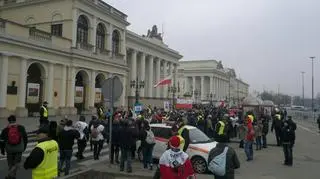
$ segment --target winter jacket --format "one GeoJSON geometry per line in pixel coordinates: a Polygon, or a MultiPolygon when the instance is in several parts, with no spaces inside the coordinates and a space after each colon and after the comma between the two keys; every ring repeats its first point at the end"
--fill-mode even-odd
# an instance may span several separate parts
{"type": "Polygon", "coordinates": [[[80,133],[76,130],[71,127],[65,126],[63,131],[62,131],[58,137],[58,142],[60,150],[71,150],[73,149],[74,141],[75,139],[79,139],[80,137],[80,133]]]}
{"type": "Polygon", "coordinates": [[[28,141],[28,137],[25,129],[24,126],[20,125],[13,123],[15,124],[9,124],[6,128],[2,130],[0,137],[0,139],[2,142],[1,147],[1,151],[5,150],[8,153],[22,153],[26,149],[28,141]],[[9,127],[13,125],[17,125],[18,126],[18,130],[21,136],[21,140],[20,144],[14,145],[10,145],[8,142],[9,139],[8,138],[9,127]]]}
{"type": "Polygon", "coordinates": [[[226,175],[224,176],[215,176],[215,179],[233,179],[235,178],[234,173],[234,169],[240,168],[240,163],[238,159],[237,155],[233,148],[230,147],[223,143],[218,143],[215,148],[210,151],[208,159],[209,163],[213,160],[212,159],[223,152],[225,147],[228,147],[228,150],[226,156],[226,175]]]}
{"type": "Polygon", "coordinates": [[[132,149],[136,144],[136,142],[138,138],[138,130],[134,127],[130,127],[126,125],[127,126],[122,125],[119,132],[119,143],[121,148],[128,149],[132,149]]]}
{"type": "Polygon", "coordinates": [[[281,130],[281,135],[283,143],[287,143],[294,144],[295,142],[295,136],[296,124],[292,121],[285,121],[283,126],[281,130]]]}
{"type": "Polygon", "coordinates": [[[251,123],[249,119],[248,121],[249,121],[247,125],[247,130],[248,128],[245,139],[248,141],[253,141],[254,139],[254,131],[253,127],[252,122],[251,123]]]}

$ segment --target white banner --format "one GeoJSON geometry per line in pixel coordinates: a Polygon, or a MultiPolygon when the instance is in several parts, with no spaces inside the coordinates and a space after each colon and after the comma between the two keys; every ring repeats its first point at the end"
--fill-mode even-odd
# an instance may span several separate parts
{"type": "Polygon", "coordinates": [[[189,99],[177,99],[177,104],[193,104],[193,100],[189,99]]]}
{"type": "Polygon", "coordinates": [[[76,86],[75,89],[75,103],[83,103],[83,95],[84,97],[83,90],[84,88],[81,86],[76,86]]]}
{"type": "Polygon", "coordinates": [[[27,103],[31,103],[36,104],[34,103],[39,103],[40,89],[40,84],[34,83],[28,83],[27,88],[28,88],[27,91],[27,103]]]}
{"type": "Polygon", "coordinates": [[[95,103],[100,103],[102,100],[102,92],[101,88],[95,88],[95,103]]]}

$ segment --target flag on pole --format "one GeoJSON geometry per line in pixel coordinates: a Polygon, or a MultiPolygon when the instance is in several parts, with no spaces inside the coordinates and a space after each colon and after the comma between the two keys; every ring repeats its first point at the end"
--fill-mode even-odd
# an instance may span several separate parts
{"type": "Polygon", "coordinates": [[[160,80],[155,86],[154,84],[154,88],[158,87],[159,86],[170,85],[172,82],[172,75],[170,75],[168,76],[162,80],[160,80]]]}

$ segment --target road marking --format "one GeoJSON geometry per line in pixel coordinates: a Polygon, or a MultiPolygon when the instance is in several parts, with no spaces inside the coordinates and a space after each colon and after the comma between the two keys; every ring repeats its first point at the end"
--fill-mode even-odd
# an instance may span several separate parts
{"type": "Polygon", "coordinates": [[[316,132],[315,132],[312,130],[299,124],[297,124],[298,126],[299,127],[304,130],[313,134],[318,135],[320,134],[316,132]]]}

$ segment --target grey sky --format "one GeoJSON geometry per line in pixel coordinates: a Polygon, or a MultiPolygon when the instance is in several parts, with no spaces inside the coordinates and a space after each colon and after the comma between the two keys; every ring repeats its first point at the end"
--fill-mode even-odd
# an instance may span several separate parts
{"type": "Polygon", "coordinates": [[[164,26],[164,41],[172,48],[177,50],[184,56],[183,60],[199,60],[212,59],[221,60],[225,66],[235,68],[237,75],[250,84],[250,88],[261,91],[263,89],[276,91],[280,83],[280,92],[285,92],[292,95],[296,94],[301,95],[301,76],[300,71],[305,71],[305,90],[306,96],[311,96],[311,63],[310,56],[316,56],[315,65],[315,96],[320,89],[320,0],[314,0],[106,0],[106,2],[127,14],[130,24],[129,29],[139,34],[145,34],[155,23],[160,31],[164,26]]]}

